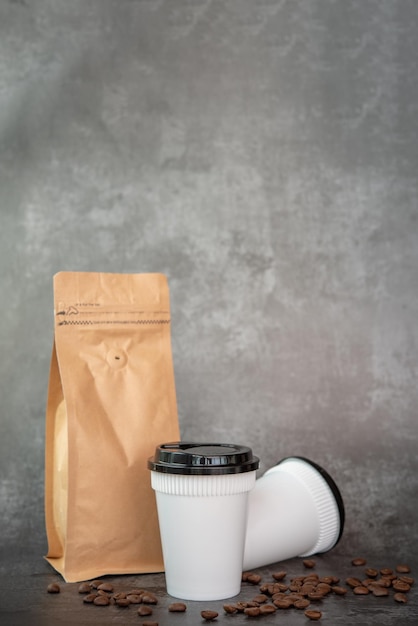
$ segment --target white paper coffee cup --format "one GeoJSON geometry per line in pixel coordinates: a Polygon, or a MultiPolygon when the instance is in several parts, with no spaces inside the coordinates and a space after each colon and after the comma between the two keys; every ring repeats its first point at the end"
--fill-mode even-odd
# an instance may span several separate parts
{"type": "Polygon", "coordinates": [[[257,482],[249,497],[247,528],[243,569],[252,569],[299,556],[303,557],[328,551],[336,545],[342,535],[345,515],[343,501],[337,485],[326,471],[314,462],[302,457],[288,457],[266,472],[257,482]]]}
{"type": "Polygon", "coordinates": [[[164,444],[156,448],[155,455],[147,462],[151,473],[151,486],[155,490],[165,570],[167,592],[174,597],[190,600],[217,600],[233,597],[240,592],[247,521],[247,508],[248,494],[255,484],[259,461],[248,447],[234,444],[205,444],[189,442],[177,442],[164,444]]]}

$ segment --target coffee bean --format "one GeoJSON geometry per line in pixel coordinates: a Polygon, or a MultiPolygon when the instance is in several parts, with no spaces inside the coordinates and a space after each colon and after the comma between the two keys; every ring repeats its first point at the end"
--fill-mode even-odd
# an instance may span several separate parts
{"type": "Polygon", "coordinates": [[[351,562],[353,566],[364,566],[366,563],[366,559],[365,559],[361,557],[356,557],[358,558],[354,558],[351,562]]]}
{"type": "Polygon", "coordinates": [[[274,580],[279,581],[283,580],[286,576],[286,571],[280,571],[272,574],[272,576],[274,580]]]}
{"type": "Polygon", "coordinates": [[[389,576],[393,575],[393,570],[389,568],[383,568],[380,570],[380,574],[383,576],[389,576]]]}
{"type": "Polygon", "coordinates": [[[113,585],[107,582],[105,582],[98,585],[97,589],[100,590],[107,592],[112,592],[113,590],[113,585]]]}
{"type": "Polygon", "coordinates": [[[93,603],[96,597],[98,597],[98,594],[96,593],[90,593],[83,598],[83,602],[87,604],[89,604],[93,603]]]}
{"type": "Polygon", "coordinates": [[[309,559],[305,559],[303,560],[303,564],[306,568],[310,569],[314,568],[316,564],[315,560],[309,559]]]}
{"type": "Polygon", "coordinates": [[[121,608],[125,608],[129,607],[130,603],[129,599],[127,597],[125,598],[119,598],[115,600],[115,604],[119,607],[121,608]]]}
{"type": "Polygon", "coordinates": [[[357,595],[365,595],[369,594],[369,589],[366,587],[362,585],[358,586],[353,589],[353,593],[357,595]]]}
{"type": "Polygon", "coordinates": [[[218,613],[216,611],[210,610],[202,610],[200,614],[203,619],[207,621],[211,621],[217,618],[218,617],[218,613]]]}
{"type": "Polygon", "coordinates": [[[373,568],[368,568],[365,570],[365,574],[370,578],[375,578],[377,577],[379,573],[378,570],[377,570],[373,568]]]}
{"type": "Polygon", "coordinates": [[[225,612],[229,614],[234,614],[238,612],[238,611],[237,607],[233,604],[229,604],[231,605],[224,605],[223,607],[225,612]]]}
{"type": "Polygon", "coordinates": [[[128,590],[125,594],[125,596],[130,595],[137,595],[142,596],[145,592],[146,594],[146,590],[139,588],[135,588],[128,590]]]}
{"type": "Polygon", "coordinates": [[[259,607],[260,611],[260,615],[267,615],[272,614],[276,612],[276,608],[274,605],[270,604],[264,604],[259,607]]]}
{"type": "Polygon", "coordinates": [[[130,595],[126,595],[126,597],[132,605],[133,604],[140,604],[142,601],[142,596],[137,594],[128,594],[130,595]]]}
{"type": "Polygon", "coordinates": [[[185,612],[187,608],[186,604],[185,604],[181,602],[177,602],[169,605],[168,610],[170,612],[185,612]]]}
{"type": "Polygon", "coordinates": [[[257,574],[253,573],[249,573],[246,578],[246,582],[256,585],[260,583],[261,581],[261,576],[257,574]]]}
{"type": "Polygon", "coordinates": [[[90,584],[93,589],[97,589],[103,582],[103,580],[92,580],[90,584]]]}
{"type": "Polygon", "coordinates": [[[90,593],[92,588],[90,584],[86,582],[84,582],[80,584],[78,588],[78,593],[83,594],[85,594],[90,593]]]}
{"type": "Polygon", "coordinates": [[[307,597],[310,599],[308,600],[319,601],[323,599],[324,599],[324,595],[322,592],[318,591],[311,591],[313,592],[309,593],[307,597]]]}
{"type": "Polygon", "coordinates": [[[274,605],[279,609],[286,609],[290,608],[293,604],[293,603],[290,599],[283,597],[285,598],[273,600],[274,605]]]}
{"type": "Polygon", "coordinates": [[[411,588],[409,584],[403,581],[399,580],[395,580],[392,584],[394,590],[400,592],[406,593],[406,592],[410,591],[410,587],[411,588]]]}
{"type": "Polygon", "coordinates": [[[349,591],[344,587],[338,586],[334,586],[333,585],[332,590],[336,595],[344,595],[349,591]]]}
{"type": "Polygon", "coordinates": [[[304,599],[304,595],[301,593],[296,593],[294,592],[286,595],[285,593],[284,597],[289,599],[292,603],[293,604],[297,601],[303,599],[304,599]]]}
{"type": "Polygon", "coordinates": [[[55,583],[50,583],[47,587],[47,592],[51,594],[56,594],[60,593],[61,589],[59,584],[54,582],[55,583]]]}
{"type": "Polygon", "coordinates": [[[260,615],[260,608],[258,607],[248,607],[244,609],[244,614],[248,616],[253,617],[260,615]]]}
{"type": "Polygon", "coordinates": [[[158,622],[150,621],[144,621],[143,623],[142,621],[142,626],[159,626],[158,622]]]}
{"type": "Polygon", "coordinates": [[[305,616],[311,620],[320,620],[322,616],[322,615],[321,611],[313,610],[306,610],[304,614],[305,614],[305,616]]]}
{"type": "Polygon", "coordinates": [[[406,595],[404,593],[398,592],[394,594],[394,600],[399,603],[407,603],[408,600],[406,595]]]}
{"type": "Polygon", "coordinates": [[[153,611],[151,607],[146,605],[141,605],[137,610],[138,615],[141,616],[147,616],[152,615],[153,611]]]}
{"type": "Polygon", "coordinates": [[[396,566],[396,570],[398,573],[402,573],[405,574],[410,572],[411,571],[410,568],[407,564],[400,564],[396,566]]]}
{"type": "Polygon", "coordinates": [[[94,598],[93,603],[97,606],[106,606],[110,604],[110,600],[109,597],[102,595],[98,595],[94,598]]]}
{"type": "Polygon", "coordinates": [[[260,604],[264,603],[268,600],[268,596],[264,594],[259,594],[253,598],[253,602],[254,601],[260,604]]]}
{"type": "Polygon", "coordinates": [[[357,578],[350,577],[345,580],[346,584],[352,588],[354,588],[360,586],[361,586],[361,581],[357,578]]]}
{"type": "Polygon", "coordinates": [[[391,587],[392,584],[390,579],[388,578],[383,578],[383,577],[381,578],[376,580],[375,582],[376,584],[387,588],[391,587]]]}
{"type": "Polygon", "coordinates": [[[305,609],[310,605],[310,601],[308,599],[302,598],[303,599],[299,599],[294,602],[294,607],[298,609],[305,609]]]}
{"type": "Polygon", "coordinates": [[[415,583],[414,578],[407,576],[400,576],[399,579],[400,580],[404,582],[405,582],[411,586],[415,583]]]}
{"type": "Polygon", "coordinates": [[[370,587],[374,596],[379,597],[387,597],[389,594],[389,590],[386,588],[382,587],[378,585],[375,585],[370,587]]]}
{"type": "Polygon", "coordinates": [[[142,602],[145,604],[156,604],[158,603],[158,599],[155,594],[154,594],[151,592],[147,592],[142,594],[142,602]]]}

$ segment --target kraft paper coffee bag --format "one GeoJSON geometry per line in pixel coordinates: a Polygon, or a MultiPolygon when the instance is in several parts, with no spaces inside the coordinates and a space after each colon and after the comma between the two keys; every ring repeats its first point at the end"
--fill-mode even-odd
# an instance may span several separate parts
{"type": "Polygon", "coordinates": [[[52,354],[46,416],[45,506],[48,547],[47,559],[68,583],[110,574],[146,573],[164,570],[154,493],[151,488],[147,460],[162,441],[179,440],[179,433],[171,346],[169,296],[166,278],[159,274],[118,274],[75,272],[61,272],[54,276],[54,345],[52,354]]]}

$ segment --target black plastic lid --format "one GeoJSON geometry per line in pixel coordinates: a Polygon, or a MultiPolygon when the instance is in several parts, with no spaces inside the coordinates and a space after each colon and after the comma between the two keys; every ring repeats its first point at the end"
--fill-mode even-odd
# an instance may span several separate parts
{"type": "Polygon", "coordinates": [[[155,455],[148,460],[148,468],[157,472],[188,475],[214,475],[243,473],[255,470],[259,467],[259,459],[252,454],[251,448],[242,445],[219,443],[174,442],[162,444],[155,449],[155,455]]]}

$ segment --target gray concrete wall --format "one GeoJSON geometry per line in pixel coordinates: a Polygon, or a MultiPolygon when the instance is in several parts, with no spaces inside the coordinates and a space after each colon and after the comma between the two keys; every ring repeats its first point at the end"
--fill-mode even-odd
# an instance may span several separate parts
{"type": "Polygon", "coordinates": [[[347,511],[346,531],[338,549],[346,553],[386,550],[403,560],[417,554],[417,495],[418,215],[417,58],[418,14],[414,0],[223,0],[18,0],[0,3],[0,170],[1,264],[0,457],[1,547],[13,550],[20,546],[44,554],[43,490],[44,414],[53,328],[52,275],[59,270],[167,273],[171,291],[173,352],[182,437],[248,443],[262,459],[262,471],[286,455],[302,454],[325,466],[341,488],[347,511]]]}

